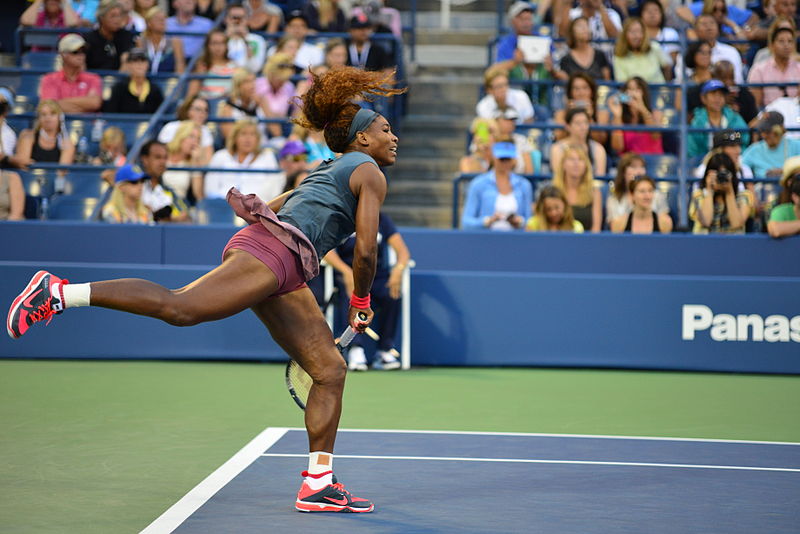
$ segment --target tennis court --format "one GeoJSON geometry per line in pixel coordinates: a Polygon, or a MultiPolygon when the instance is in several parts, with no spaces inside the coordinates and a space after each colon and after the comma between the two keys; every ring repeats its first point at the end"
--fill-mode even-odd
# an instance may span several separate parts
{"type": "Polygon", "coordinates": [[[344,485],[376,502],[375,514],[301,514],[292,507],[307,454],[303,432],[281,429],[302,427],[302,415],[283,387],[283,365],[181,362],[5,361],[0,361],[0,452],[5,460],[0,466],[0,523],[7,532],[140,532],[233,458],[236,468],[178,528],[178,532],[306,531],[322,525],[335,531],[418,532],[556,531],[561,532],[793,532],[800,523],[800,427],[800,377],[792,376],[542,369],[417,368],[404,372],[349,375],[342,427],[369,430],[342,432],[337,443],[336,471],[344,485]],[[275,442],[256,441],[243,461],[237,453],[266,428],[275,442]],[[691,440],[590,438],[577,435],[679,437],[691,440]],[[396,428],[434,432],[393,433],[396,428]]]}
{"type": "MultiPolygon", "coordinates": [[[[338,439],[337,471],[378,504],[374,515],[346,517],[344,513],[325,521],[325,528],[354,532],[517,532],[542,530],[548,532],[667,532],[796,533],[800,518],[800,444],[759,442],[523,434],[342,430],[338,439]]],[[[278,532],[302,531],[317,519],[293,512],[292,502],[286,502],[285,489],[298,482],[291,472],[307,458],[304,429],[268,428],[143,532],[147,534],[174,531],[180,533],[263,532],[265,525],[278,532]]]]}

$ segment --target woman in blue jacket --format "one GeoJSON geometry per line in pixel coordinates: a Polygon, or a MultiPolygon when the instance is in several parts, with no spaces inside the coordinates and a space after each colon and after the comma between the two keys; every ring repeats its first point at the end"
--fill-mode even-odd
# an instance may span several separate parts
{"type": "Polygon", "coordinates": [[[473,179],[468,190],[466,204],[463,211],[461,225],[465,229],[485,229],[505,231],[516,230],[523,230],[525,223],[531,214],[532,196],[532,187],[529,181],[523,177],[512,172],[517,155],[514,143],[500,142],[494,144],[492,149],[493,161],[492,170],[477,176],[473,179]]]}

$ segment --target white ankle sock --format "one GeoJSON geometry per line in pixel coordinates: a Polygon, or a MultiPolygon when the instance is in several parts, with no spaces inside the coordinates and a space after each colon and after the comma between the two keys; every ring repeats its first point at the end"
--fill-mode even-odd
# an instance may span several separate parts
{"type": "Polygon", "coordinates": [[[82,284],[67,284],[63,285],[62,290],[64,298],[64,307],[68,308],[86,306],[90,305],[90,283],[84,283],[82,284]]]}
{"type": "Polygon", "coordinates": [[[304,479],[312,490],[319,490],[332,483],[332,470],[333,454],[328,452],[320,451],[309,452],[309,464],[306,478],[304,479]]]}

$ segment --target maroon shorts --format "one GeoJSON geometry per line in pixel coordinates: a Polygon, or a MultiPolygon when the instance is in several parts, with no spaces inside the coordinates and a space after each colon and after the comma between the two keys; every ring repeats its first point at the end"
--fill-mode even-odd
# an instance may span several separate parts
{"type": "Polygon", "coordinates": [[[291,251],[279,240],[274,236],[260,223],[255,223],[244,228],[235,234],[228,242],[222,254],[224,259],[226,252],[230,249],[239,249],[249,253],[264,263],[275,275],[278,281],[278,288],[271,296],[277,296],[294,291],[306,286],[301,262],[299,257],[291,251]]]}

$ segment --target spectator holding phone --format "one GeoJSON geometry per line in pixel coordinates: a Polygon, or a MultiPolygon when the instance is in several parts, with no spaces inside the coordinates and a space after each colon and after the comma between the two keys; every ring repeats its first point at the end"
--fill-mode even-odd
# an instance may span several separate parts
{"type": "Polygon", "coordinates": [[[660,132],[634,131],[624,129],[624,125],[641,125],[657,127],[662,124],[662,112],[652,109],[648,83],[640,77],[634,76],[626,82],[621,93],[611,96],[608,100],[608,106],[612,114],[612,123],[623,128],[612,131],[611,140],[612,147],[619,153],[635,152],[641,154],[663,154],[662,136],[660,132]]]}
{"type": "Polygon", "coordinates": [[[731,233],[744,234],[745,226],[751,212],[753,203],[750,193],[739,189],[739,181],[734,163],[725,153],[717,153],[709,159],[704,175],[700,182],[700,188],[693,193],[690,204],[689,216],[694,222],[693,233],[697,234],[720,233],[731,233]]]}
{"type": "Polygon", "coordinates": [[[508,142],[494,143],[492,148],[493,162],[493,169],[474,178],[470,184],[462,217],[462,229],[485,229],[503,231],[522,230],[531,213],[532,189],[530,182],[521,176],[512,172],[517,156],[515,145],[508,142]]]}
{"type": "Polygon", "coordinates": [[[638,175],[628,185],[628,191],[632,200],[632,212],[616,218],[611,221],[610,230],[615,233],[623,233],[621,232],[644,234],[661,233],[671,233],[673,225],[672,220],[667,213],[657,213],[654,209],[654,203],[656,188],[654,180],[646,175],[638,175]]]}

